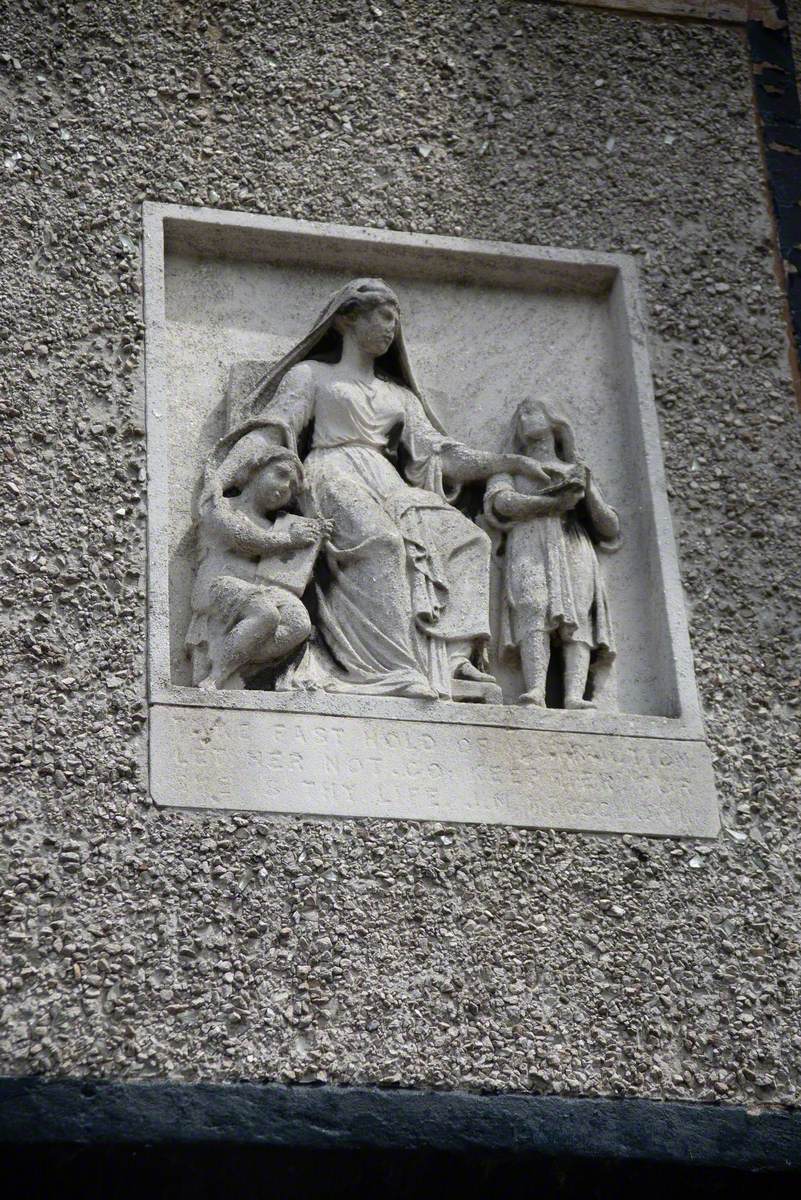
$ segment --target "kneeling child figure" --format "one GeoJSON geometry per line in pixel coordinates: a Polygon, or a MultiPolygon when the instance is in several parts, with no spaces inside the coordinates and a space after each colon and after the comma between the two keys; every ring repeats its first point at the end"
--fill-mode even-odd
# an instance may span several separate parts
{"type": "Polygon", "coordinates": [[[303,486],[303,467],[297,456],[288,449],[267,444],[259,438],[241,438],[216,470],[207,470],[198,510],[198,563],[192,595],[192,618],[185,644],[192,659],[194,685],[208,690],[244,688],[246,679],[268,665],[279,663],[306,641],[311,631],[310,617],[300,598],[309,580],[320,544],[331,533],[331,522],[297,516],[279,516],[294,503],[303,486]]]}

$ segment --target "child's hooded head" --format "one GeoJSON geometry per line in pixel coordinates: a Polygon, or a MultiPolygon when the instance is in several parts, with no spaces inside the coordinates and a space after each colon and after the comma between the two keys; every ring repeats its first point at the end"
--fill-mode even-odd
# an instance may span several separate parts
{"type": "Polygon", "coordinates": [[[256,510],[264,513],[286,508],[304,486],[303,467],[297,455],[288,448],[267,443],[261,440],[243,438],[232,450],[215,482],[217,490],[227,497],[245,495],[256,510]]]}
{"type": "Polygon", "coordinates": [[[271,512],[287,507],[303,487],[304,481],[302,464],[296,454],[285,448],[267,447],[253,467],[247,486],[253,497],[255,507],[261,512],[271,512]]]}

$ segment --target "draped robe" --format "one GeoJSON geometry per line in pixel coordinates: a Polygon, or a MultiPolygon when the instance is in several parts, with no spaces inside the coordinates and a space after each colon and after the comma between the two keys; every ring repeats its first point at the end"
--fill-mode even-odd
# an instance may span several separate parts
{"type": "MultiPolygon", "coordinates": [[[[304,360],[287,371],[257,425],[244,438],[270,437],[296,450],[301,435],[313,424],[312,444],[304,463],[307,489],[304,511],[334,521],[334,531],[325,548],[326,573],[317,583],[317,626],[336,669],[322,682],[328,689],[383,694],[401,693],[409,686],[425,681],[442,697],[451,697],[448,642],[484,643],[489,637],[489,575],[490,543],[487,535],[450,503],[442,472],[441,451],[454,441],[435,428],[417,395],[399,384],[379,377],[369,384],[337,376],[335,369],[304,360]],[[403,475],[389,458],[391,438],[397,435],[402,452],[403,475]]],[[[302,686],[304,668],[292,668],[282,686],[302,686]]]]}

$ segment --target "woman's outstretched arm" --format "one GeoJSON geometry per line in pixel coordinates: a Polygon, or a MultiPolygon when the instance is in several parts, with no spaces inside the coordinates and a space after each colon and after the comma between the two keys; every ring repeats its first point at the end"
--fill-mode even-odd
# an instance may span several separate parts
{"type": "Polygon", "coordinates": [[[525,476],[537,483],[544,484],[551,482],[551,476],[534,460],[521,455],[509,453],[493,453],[473,449],[461,443],[447,441],[442,444],[439,452],[443,475],[453,482],[460,484],[484,480],[495,474],[507,473],[525,476]]]}

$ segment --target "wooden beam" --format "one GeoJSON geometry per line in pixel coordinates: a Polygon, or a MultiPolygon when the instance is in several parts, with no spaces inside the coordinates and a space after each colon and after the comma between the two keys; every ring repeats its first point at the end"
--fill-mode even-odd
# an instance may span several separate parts
{"type": "Polygon", "coordinates": [[[743,24],[750,20],[758,21],[770,28],[780,28],[785,23],[778,18],[773,0],[565,0],[575,5],[616,10],[620,12],[672,17],[690,18],[743,24]]]}

